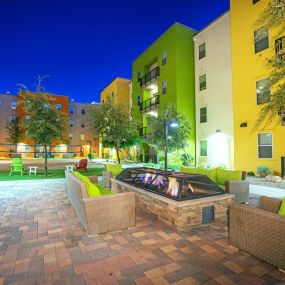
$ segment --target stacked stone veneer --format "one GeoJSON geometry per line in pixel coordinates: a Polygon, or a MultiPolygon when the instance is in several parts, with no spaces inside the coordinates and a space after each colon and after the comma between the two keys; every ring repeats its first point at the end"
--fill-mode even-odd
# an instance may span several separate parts
{"type": "Polygon", "coordinates": [[[111,180],[111,189],[113,193],[132,191],[136,193],[136,207],[138,207],[149,213],[154,214],[159,219],[166,223],[175,227],[179,230],[183,230],[196,225],[202,224],[202,209],[205,207],[214,206],[214,220],[224,219],[227,214],[228,207],[232,203],[234,196],[230,194],[226,194],[184,201],[179,202],[147,191],[125,183],[114,179],[111,180]]]}

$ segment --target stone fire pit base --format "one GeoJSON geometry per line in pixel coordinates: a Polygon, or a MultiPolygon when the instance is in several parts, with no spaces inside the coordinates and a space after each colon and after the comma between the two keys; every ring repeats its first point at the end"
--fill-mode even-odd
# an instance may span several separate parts
{"type": "Polygon", "coordinates": [[[136,193],[136,206],[147,212],[155,215],[159,219],[169,225],[173,226],[178,230],[184,230],[192,226],[210,222],[209,221],[209,216],[212,212],[212,221],[215,220],[224,219],[227,215],[228,206],[233,202],[234,195],[229,194],[225,194],[209,197],[183,201],[179,202],[139,188],[117,180],[112,178],[111,183],[111,189],[113,193],[119,193],[128,191],[132,191],[136,193]]]}

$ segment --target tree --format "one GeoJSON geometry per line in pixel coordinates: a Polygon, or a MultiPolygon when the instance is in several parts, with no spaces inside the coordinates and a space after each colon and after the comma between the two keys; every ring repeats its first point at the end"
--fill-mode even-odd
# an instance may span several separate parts
{"type": "Polygon", "coordinates": [[[65,132],[64,132],[67,128],[67,118],[61,112],[57,111],[53,103],[53,99],[49,97],[47,93],[33,93],[28,91],[24,91],[19,93],[23,98],[23,106],[26,117],[23,121],[23,125],[26,130],[27,137],[31,138],[38,144],[43,145],[44,149],[45,157],[45,176],[49,175],[48,174],[48,167],[47,163],[48,151],[48,146],[52,144],[53,141],[58,140],[63,141],[66,139],[65,132]]]}
{"type": "Polygon", "coordinates": [[[119,151],[120,149],[129,147],[139,143],[139,139],[134,131],[133,123],[130,119],[130,115],[128,109],[125,105],[121,104],[113,104],[111,100],[107,100],[107,101],[99,105],[92,105],[89,109],[88,116],[89,126],[94,136],[101,136],[103,145],[109,147],[114,147],[116,151],[118,163],[120,163],[119,151]]]}
{"type": "Polygon", "coordinates": [[[8,135],[7,141],[11,143],[16,145],[16,148],[18,144],[25,136],[21,122],[19,118],[17,117],[16,117],[11,120],[11,121],[7,123],[6,128],[8,135]]]}
{"type": "Polygon", "coordinates": [[[153,116],[147,116],[147,125],[149,129],[150,133],[145,139],[145,142],[156,149],[160,151],[164,151],[165,147],[165,126],[166,122],[172,122],[174,121],[178,123],[178,128],[168,128],[168,149],[171,153],[176,150],[183,149],[184,150],[189,144],[189,138],[191,130],[190,124],[187,120],[184,115],[178,113],[175,108],[172,104],[168,104],[162,111],[157,118],[153,116]]]}
{"type": "MultiPolygon", "coordinates": [[[[269,123],[273,121],[277,118],[283,120],[285,116],[285,80],[284,82],[285,74],[285,53],[282,57],[274,52],[274,55],[270,58],[266,58],[266,64],[269,71],[270,69],[270,76],[271,94],[270,99],[267,103],[263,105],[259,113],[258,118],[255,125],[255,129],[266,126],[269,123]]],[[[263,26],[265,30],[272,29],[277,35],[281,35],[281,33],[284,33],[285,27],[285,0],[271,0],[264,9],[257,22],[256,23],[257,26],[263,26]]],[[[283,42],[283,50],[284,48],[284,41],[283,42]]]]}

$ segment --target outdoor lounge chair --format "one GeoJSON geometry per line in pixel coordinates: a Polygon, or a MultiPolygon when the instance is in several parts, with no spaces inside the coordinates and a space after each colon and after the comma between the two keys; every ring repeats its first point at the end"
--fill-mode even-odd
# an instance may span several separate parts
{"type": "Polygon", "coordinates": [[[88,163],[87,159],[84,159],[80,160],[78,165],[76,165],[76,170],[83,170],[87,171],[87,163],[88,163]]]}
{"type": "Polygon", "coordinates": [[[11,168],[9,176],[11,176],[13,174],[19,174],[23,175],[23,163],[21,158],[12,158],[11,163],[11,168]]]}
{"type": "Polygon", "coordinates": [[[111,187],[111,179],[117,176],[121,173],[123,169],[121,164],[106,164],[105,167],[106,167],[106,171],[103,171],[103,184],[106,188],[110,189],[111,187]]]}

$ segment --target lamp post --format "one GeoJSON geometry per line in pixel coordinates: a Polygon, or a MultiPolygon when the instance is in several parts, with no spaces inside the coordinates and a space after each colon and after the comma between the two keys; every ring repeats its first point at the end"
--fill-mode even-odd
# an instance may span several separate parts
{"type": "Polygon", "coordinates": [[[168,147],[168,128],[169,126],[173,128],[178,127],[178,122],[176,121],[169,122],[165,121],[165,170],[167,170],[168,163],[167,159],[168,147]]]}

